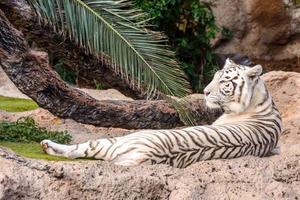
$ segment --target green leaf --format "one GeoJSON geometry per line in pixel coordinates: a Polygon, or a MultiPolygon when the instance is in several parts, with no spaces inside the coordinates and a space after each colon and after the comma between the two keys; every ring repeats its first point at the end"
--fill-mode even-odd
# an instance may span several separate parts
{"type": "Polygon", "coordinates": [[[147,95],[148,99],[155,97],[159,94],[181,97],[183,97],[190,93],[190,86],[185,74],[175,58],[174,52],[170,50],[168,45],[166,45],[167,38],[161,33],[148,30],[146,22],[149,20],[146,15],[133,7],[130,1],[126,0],[28,0],[42,23],[52,26],[55,31],[74,41],[88,53],[96,55],[100,60],[103,54],[109,56],[114,70],[133,88],[147,95]]]}
{"type": "Polygon", "coordinates": [[[190,87],[185,75],[180,66],[175,59],[174,53],[170,51],[165,43],[166,39],[164,35],[160,33],[147,30],[145,22],[148,20],[143,13],[138,10],[133,8],[130,1],[126,0],[81,0],[28,0],[42,21],[53,27],[55,31],[59,32],[75,41],[89,53],[97,55],[104,53],[110,56],[115,71],[130,83],[131,87],[141,91],[145,91],[149,98],[156,96],[158,91],[164,94],[182,97],[190,93],[190,87]]]}

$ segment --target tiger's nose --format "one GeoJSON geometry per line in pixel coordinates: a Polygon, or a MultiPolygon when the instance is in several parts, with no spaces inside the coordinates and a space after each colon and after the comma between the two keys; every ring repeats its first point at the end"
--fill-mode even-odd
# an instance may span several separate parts
{"type": "Polygon", "coordinates": [[[204,90],[204,95],[207,96],[211,93],[210,92],[206,90],[204,90]]]}

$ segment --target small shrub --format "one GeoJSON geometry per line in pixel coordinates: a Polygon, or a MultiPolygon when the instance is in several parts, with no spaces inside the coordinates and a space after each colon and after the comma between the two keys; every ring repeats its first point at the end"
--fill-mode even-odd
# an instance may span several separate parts
{"type": "Polygon", "coordinates": [[[229,40],[230,40],[234,37],[234,33],[229,29],[226,27],[222,27],[221,33],[224,39],[229,40]]]}
{"type": "Polygon", "coordinates": [[[55,71],[59,74],[60,78],[66,82],[71,85],[75,85],[77,84],[76,82],[78,75],[78,71],[74,70],[69,68],[65,65],[63,60],[55,56],[54,54],[50,53],[49,54],[49,59],[50,65],[52,65],[55,71]]]}
{"type": "Polygon", "coordinates": [[[32,118],[28,117],[24,117],[26,118],[21,118],[15,122],[6,122],[4,121],[0,122],[0,141],[19,142],[39,142],[45,139],[49,139],[56,142],[66,144],[64,143],[69,143],[71,140],[71,136],[66,132],[53,131],[49,131],[44,128],[38,126],[36,122],[32,118]]]}
{"type": "Polygon", "coordinates": [[[56,72],[60,75],[61,79],[72,85],[76,85],[77,73],[74,71],[70,69],[65,66],[62,60],[60,60],[53,66],[56,72]]]}

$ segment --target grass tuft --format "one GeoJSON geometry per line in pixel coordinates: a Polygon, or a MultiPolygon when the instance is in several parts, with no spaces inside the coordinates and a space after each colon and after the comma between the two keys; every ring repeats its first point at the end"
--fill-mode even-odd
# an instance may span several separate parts
{"type": "Polygon", "coordinates": [[[10,149],[16,153],[17,154],[28,158],[39,159],[47,160],[52,161],[66,161],[75,160],[62,157],[58,157],[49,155],[43,152],[42,148],[39,143],[24,143],[14,142],[0,141],[0,146],[3,146],[10,149]]]}
{"type": "Polygon", "coordinates": [[[21,112],[26,111],[33,110],[39,107],[38,106],[34,101],[33,101],[29,99],[16,98],[0,96],[0,110],[4,110],[10,112],[21,112]]]}

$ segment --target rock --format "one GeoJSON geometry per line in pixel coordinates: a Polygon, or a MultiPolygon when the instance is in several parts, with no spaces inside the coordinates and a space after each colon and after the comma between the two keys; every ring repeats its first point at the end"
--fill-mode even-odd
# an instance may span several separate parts
{"type": "MultiPolygon", "coordinates": [[[[298,111],[300,107],[300,74],[291,72],[270,72],[262,76],[273,97],[282,115],[284,126],[284,131],[280,141],[282,154],[269,157],[260,158],[252,156],[228,160],[214,160],[196,163],[184,169],[178,169],[163,165],[128,167],[116,166],[106,162],[98,161],[62,161],[58,162],[37,160],[20,157],[8,150],[0,147],[0,199],[75,199],[169,199],[174,200],[207,199],[211,200],[228,199],[300,199],[300,132],[299,128],[300,120],[300,115],[298,111]]],[[[80,124],[75,129],[81,130],[84,125],[80,124]]],[[[115,136],[114,129],[110,129],[110,134],[115,136]]],[[[197,99],[197,94],[190,97],[197,99]]],[[[90,132],[98,129],[93,130],[90,126],[90,132]]]]}
{"type": "Polygon", "coordinates": [[[23,98],[28,99],[30,98],[19,91],[19,90],[8,77],[1,67],[0,68],[0,95],[3,96],[13,97],[18,98],[23,98]]]}
{"type": "Polygon", "coordinates": [[[294,1],[286,0],[208,0],[201,0],[199,1],[209,2],[213,5],[212,10],[216,19],[216,22],[219,27],[224,27],[230,30],[233,34],[233,38],[229,40],[224,38],[220,33],[213,43],[217,53],[226,54],[230,53],[235,54],[237,53],[250,56],[257,63],[266,64],[270,70],[278,70],[282,69],[300,72],[300,67],[298,63],[298,58],[300,54],[300,8],[296,8],[294,1]],[[278,61],[282,64],[278,66],[278,61]]]}
{"type": "Polygon", "coordinates": [[[104,162],[94,161],[64,162],[49,162],[26,159],[23,163],[17,163],[18,157],[11,152],[4,149],[0,148],[0,154],[1,166],[4,170],[0,170],[0,199],[50,199],[48,200],[57,199],[147,199],[167,199],[168,195],[168,188],[163,177],[167,174],[173,173],[177,171],[167,166],[161,166],[160,169],[153,166],[142,166],[131,168],[117,167],[104,162]],[[54,171],[63,167],[63,176],[54,171]],[[51,169],[48,168],[51,164],[51,169]]]}

